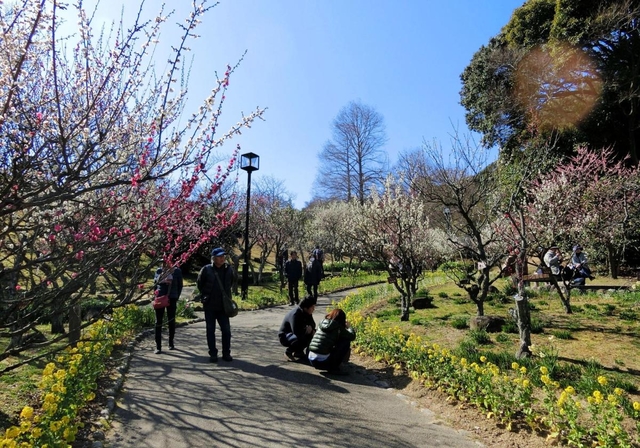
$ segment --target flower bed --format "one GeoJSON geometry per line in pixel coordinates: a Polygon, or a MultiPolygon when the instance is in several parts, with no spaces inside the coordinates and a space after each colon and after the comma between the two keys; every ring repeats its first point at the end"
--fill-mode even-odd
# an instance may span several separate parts
{"type": "Polygon", "coordinates": [[[363,317],[359,310],[374,299],[366,300],[357,296],[349,296],[338,305],[347,312],[349,322],[358,331],[354,350],[390,364],[403,366],[413,378],[420,381],[427,387],[437,389],[446,393],[454,399],[472,404],[511,429],[513,424],[523,422],[535,430],[543,430],[549,433],[549,439],[566,442],[576,446],[629,447],[640,446],[640,402],[631,400],[626,392],[619,388],[613,387],[605,375],[598,376],[593,389],[587,394],[578,394],[573,386],[561,387],[544,365],[535,366],[535,360],[528,361],[535,367],[527,368],[514,361],[509,370],[501,369],[481,355],[475,360],[457,356],[450,349],[427,343],[419,336],[412,333],[406,335],[398,326],[385,326],[376,318],[363,317]]]}
{"type": "Polygon", "coordinates": [[[25,406],[20,415],[20,424],[6,429],[4,438],[0,439],[0,447],[36,447],[47,448],[68,447],[75,439],[76,433],[82,424],[78,417],[80,411],[86,404],[94,399],[98,379],[104,372],[107,361],[116,345],[120,344],[122,339],[132,335],[141,320],[141,315],[144,311],[136,306],[132,305],[124,308],[116,309],[110,317],[98,321],[90,327],[76,347],[69,347],[58,355],[54,362],[48,363],[42,373],[42,378],[39,384],[41,405],[36,408],[25,406]]]}

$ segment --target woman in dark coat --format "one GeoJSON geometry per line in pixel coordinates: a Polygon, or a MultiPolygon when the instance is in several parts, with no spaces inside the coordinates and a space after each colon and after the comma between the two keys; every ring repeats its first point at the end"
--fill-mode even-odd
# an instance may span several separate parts
{"type": "Polygon", "coordinates": [[[169,333],[169,351],[175,348],[174,344],[175,330],[175,318],[177,306],[183,287],[183,277],[180,268],[176,267],[169,269],[165,272],[162,268],[158,268],[155,274],[154,279],[156,294],[160,296],[168,294],[170,301],[169,307],[165,308],[155,309],[155,317],[156,315],[155,328],[156,354],[161,354],[162,336],[162,328],[165,311],[166,308],[167,313],[169,333]]]}
{"type": "Polygon", "coordinates": [[[326,370],[330,373],[341,374],[346,374],[340,369],[340,365],[348,361],[350,356],[350,343],[356,338],[356,333],[350,326],[346,319],[346,315],[343,310],[336,308],[324,317],[313,337],[309,346],[308,358],[311,365],[319,370],[326,370]]]}

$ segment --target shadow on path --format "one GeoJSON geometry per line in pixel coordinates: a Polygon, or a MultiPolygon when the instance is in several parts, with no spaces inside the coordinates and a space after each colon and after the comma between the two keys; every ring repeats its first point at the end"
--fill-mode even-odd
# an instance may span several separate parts
{"type": "MultiPolygon", "coordinates": [[[[281,306],[268,309],[241,313],[232,320],[232,362],[220,361],[216,364],[208,362],[204,322],[177,328],[175,350],[155,355],[153,337],[143,340],[135,350],[122,394],[114,415],[113,429],[106,439],[110,447],[289,447],[294,446],[317,447],[475,447],[480,446],[466,434],[437,423],[429,411],[421,411],[387,390],[379,387],[367,374],[358,373],[362,369],[351,369],[351,375],[343,377],[324,376],[310,366],[286,361],[283,347],[278,343],[277,330],[289,307],[281,306]]],[[[330,300],[340,298],[345,294],[321,298],[314,319],[320,321],[330,300]]]]}

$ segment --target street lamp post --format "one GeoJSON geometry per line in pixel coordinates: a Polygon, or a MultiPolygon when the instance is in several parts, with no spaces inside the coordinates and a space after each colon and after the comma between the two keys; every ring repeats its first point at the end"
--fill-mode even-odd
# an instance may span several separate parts
{"type": "Polygon", "coordinates": [[[248,275],[249,253],[249,226],[250,204],[251,173],[259,169],[259,156],[251,152],[241,155],[241,164],[240,168],[248,173],[247,188],[246,211],[246,215],[244,237],[245,246],[244,251],[243,278],[242,276],[241,294],[242,300],[246,300],[248,295],[248,275]]]}

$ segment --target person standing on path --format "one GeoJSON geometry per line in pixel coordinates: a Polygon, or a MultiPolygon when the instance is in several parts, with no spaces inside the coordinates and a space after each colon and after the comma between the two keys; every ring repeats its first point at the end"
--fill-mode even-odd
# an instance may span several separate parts
{"type": "Polygon", "coordinates": [[[174,350],[175,326],[175,318],[177,306],[183,287],[183,276],[179,267],[169,269],[165,272],[161,267],[157,269],[154,277],[157,293],[159,296],[168,294],[170,299],[169,306],[165,308],[155,309],[155,330],[156,354],[161,354],[162,338],[162,328],[165,310],[167,311],[167,321],[169,333],[169,350],[174,350]]]}
{"type": "Polygon", "coordinates": [[[304,281],[308,295],[313,297],[317,302],[318,294],[318,288],[319,284],[323,277],[323,269],[322,264],[320,260],[316,255],[315,249],[311,254],[306,268],[304,274],[304,281]]]}
{"type": "Polygon", "coordinates": [[[297,251],[291,251],[290,255],[290,259],[285,262],[284,267],[284,272],[288,282],[289,305],[294,305],[299,303],[299,280],[301,279],[303,270],[301,261],[297,259],[297,251]]]}
{"type": "Polygon", "coordinates": [[[302,300],[299,306],[294,309],[290,310],[284,318],[280,327],[278,335],[281,345],[286,346],[285,356],[292,361],[301,361],[305,359],[307,349],[315,333],[316,325],[312,315],[315,310],[316,304],[315,300],[311,297],[307,297],[302,300]]]}
{"type": "Polygon", "coordinates": [[[233,361],[230,351],[231,333],[230,320],[224,310],[223,297],[226,293],[231,298],[231,288],[233,281],[233,270],[225,261],[226,253],[223,248],[219,247],[212,250],[211,256],[212,263],[205,266],[201,269],[197,279],[197,286],[202,297],[206,326],[206,333],[210,362],[218,362],[218,351],[215,338],[216,322],[219,324],[222,338],[222,359],[226,361],[233,361]]]}

